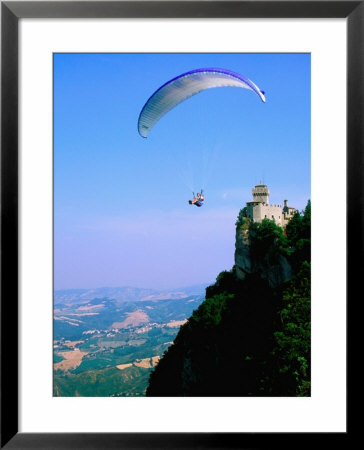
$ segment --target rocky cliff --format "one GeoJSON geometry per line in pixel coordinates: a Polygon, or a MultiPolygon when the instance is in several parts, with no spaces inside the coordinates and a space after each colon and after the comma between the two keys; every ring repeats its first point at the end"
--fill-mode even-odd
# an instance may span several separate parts
{"type": "MultiPolygon", "coordinates": [[[[279,252],[278,248],[276,252],[271,251],[263,254],[254,251],[258,237],[257,232],[248,218],[241,217],[237,223],[236,230],[235,255],[235,273],[238,279],[243,280],[249,275],[255,274],[266,280],[270,287],[277,287],[286,281],[292,279],[293,273],[292,267],[288,260],[287,256],[279,252]],[[271,257],[273,252],[274,258],[271,257]]],[[[275,242],[271,243],[274,247],[275,242]]]]}

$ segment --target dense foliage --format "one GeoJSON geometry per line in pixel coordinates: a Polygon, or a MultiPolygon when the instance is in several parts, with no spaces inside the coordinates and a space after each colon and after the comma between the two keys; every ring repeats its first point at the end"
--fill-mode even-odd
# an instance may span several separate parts
{"type": "Polygon", "coordinates": [[[311,203],[309,201],[302,215],[296,212],[293,218],[291,219],[286,228],[288,243],[294,249],[294,253],[292,255],[291,262],[297,272],[303,260],[304,261],[311,262],[311,203]]]}
{"type": "Polygon", "coordinates": [[[279,310],[281,322],[280,327],[274,333],[274,346],[272,354],[277,368],[277,377],[278,383],[275,387],[275,393],[282,395],[289,392],[291,395],[304,396],[310,395],[310,368],[311,364],[310,343],[310,317],[311,313],[310,302],[310,266],[307,262],[303,262],[300,271],[297,276],[288,287],[284,290],[279,310]]]}
{"type": "MultiPolygon", "coordinates": [[[[258,274],[247,276],[243,282],[236,278],[234,269],[220,273],[215,284],[206,288],[206,299],[192,315],[187,323],[182,326],[176,338],[150,376],[147,395],[152,396],[310,396],[310,220],[311,210],[309,202],[304,212],[295,214],[285,231],[270,220],[249,224],[251,239],[251,250],[255,258],[274,264],[280,254],[288,259],[294,270],[293,279],[274,289],[258,274]]],[[[239,214],[237,226],[243,226],[244,214],[239,214]]]]}

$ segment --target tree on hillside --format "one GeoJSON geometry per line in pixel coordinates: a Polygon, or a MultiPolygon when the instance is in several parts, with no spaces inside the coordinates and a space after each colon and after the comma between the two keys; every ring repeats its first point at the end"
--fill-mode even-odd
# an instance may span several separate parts
{"type": "Polygon", "coordinates": [[[303,262],[300,271],[297,276],[284,291],[282,297],[281,306],[278,312],[280,319],[280,329],[274,333],[275,345],[272,354],[275,359],[276,372],[274,376],[274,389],[279,395],[306,396],[310,396],[311,362],[311,304],[310,300],[311,296],[310,281],[310,264],[303,262]]]}
{"type": "Polygon", "coordinates": [[[291,262],[295,270],[298,271],[302,261],[311,262],[311,203],[309,200],[303,213],[296,212],[295,214],[286,227],[286,232],[288,243],[292,249],[292,255],[291,262]]]}
{"type": "Polygon", "coordinates": [[[251,224],[249,230],[251,238],[251,252],[254,256],[254,258],[260,260],[267,259],[270,261],[275,258],[278,254],[289,255],[288,242],[287,238],[284,233],[282,227],[276,224],[273,220],[267,219],[263,219],[262,223],[255,222],[251,224]]]}

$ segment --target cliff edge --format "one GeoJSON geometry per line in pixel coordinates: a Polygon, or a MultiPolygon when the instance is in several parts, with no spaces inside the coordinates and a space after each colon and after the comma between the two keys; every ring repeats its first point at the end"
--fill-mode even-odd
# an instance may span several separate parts
{"type": "Polygon", "coordinates": [[[173,343],[164,354],[150,376],[146,396],[310,396],[311,357],[310,260],[310,201],[304,212],[294,214],[285,230],[273,221],[265,219],[260,223],[250,221],[241,210],[236,225],[235,265],[231,270],[221,272],[213,285],[207,287],[205,300],[180,329],[173,343]]]}

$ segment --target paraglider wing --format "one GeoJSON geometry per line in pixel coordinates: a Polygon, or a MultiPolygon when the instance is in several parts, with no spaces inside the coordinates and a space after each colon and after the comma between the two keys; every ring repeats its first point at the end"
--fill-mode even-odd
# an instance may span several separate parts
{"type": "Polygon", "coordinates": [[[143,137],[147,137],[153,126],[167,113],[176,106],[187,99],[207,89],[221,87],[237,87],[251,90],[257,94],[264,103],[265,101],[265,94],[250,80],[237,73],[225,69],[213,68],[191,70],[174,78],[163,85],[156,91],[152,95],[145,104],[139,116],[138,125],[139,134],[143,137]]]}

